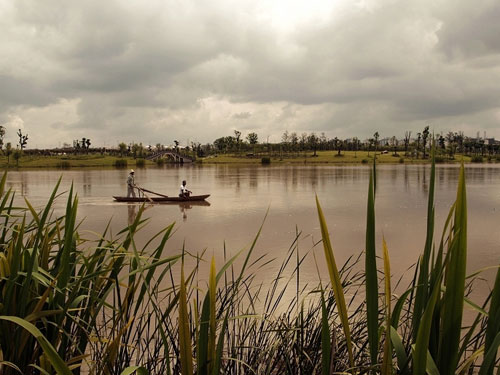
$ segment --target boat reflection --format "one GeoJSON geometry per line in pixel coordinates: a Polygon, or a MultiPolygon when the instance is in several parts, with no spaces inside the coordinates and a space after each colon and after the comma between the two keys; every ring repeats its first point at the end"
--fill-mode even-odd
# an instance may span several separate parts
{"type": "MultiPolygon", "coordinates": [[[[182,214],[183,221],[187,221],[187,211],[191,209],[195,206],[210,206],[210,203],[205,201],[193,201],[189,202],[181,202],[177,203],[182,214]]],[[[169,202],[170,204],[175,202],[169,202]]]]}
{"type": "MultiPolygon", "coordinates": [[[[136,219],[139,208],[143,205],[140,204],[127,204],[128,216],[128,224],[129,226],[133,224],[136,219]]],[[[143,211],[145,211],[152,207],[154,205],[144,205],[143,211]]]]}

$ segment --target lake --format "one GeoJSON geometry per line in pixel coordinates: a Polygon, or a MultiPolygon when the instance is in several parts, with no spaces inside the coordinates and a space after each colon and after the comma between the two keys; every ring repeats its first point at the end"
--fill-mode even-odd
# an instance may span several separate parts
{"type": "MultiPolygon", "coordinates": [[[[295,237],[296,231],[300,231],[299,252],[314,251],[323,280],[329,279],[321,246],[314,246],[321,238],[315,203],[315,193],[319,198],[329,227],[337,263],[342,264],[352,255],[357,255],[363,250],[365,241],[366,205],[370,166],[276,166],[186,165],[136,170],[135,183],[150,190],[169,195],[177,195],[181,181],[186,178],[188,187],[195,194],[211,194],[208,205],[184,204],[147,204],[144,214],[151,221],[137,236],[138,244],[143,244],[155,233],[175,221],[176,232],[168,244],[166,254],[178,254],[183,247],[193,255],[206,250],[207,259],[215,254],[218,266],[222,265],[225,246],[227,254],[234,254],[242,248],[248,248],[265,218],[261,235],[255,250],[254,259],[262,255],[278,260],[258,270],[259,279],[265,283],[273,278],[295,237]]],[[[382,235],[387,240],[393,274],[409,282],[412,273],[407,271],[417,260],[424,247],[430,165],[382,165],[377,167],[376,223],[378,254],[381,255],[382,235]]],[[[70,170],[65,171],[53,170],[9,171],[7,185],[26,198],[36,207],[43,207],[58,179],[62,176],[61,191],[68,191],[72,183],[79,196],[79,218],[83,220],[81,228],[86,238],[95,238],[94,232],[101,233],[112,217],[112,230],[115,234],[134,218],[141,205],[113,202],[112,195],[126,195],[126,178],[129,170],[102,169],[98,170],[70,170]]],[[[500,259],[500,165],[471,165],[466,168],[468,203],[468,272],[498,264],[500,259]]],[[[438,165],[436,173],[436,238],[440,238],[444,221],[455,198],[459,171],[458,165],[438,165]]],[[[319,279],[314,258],[310,256],[301,268],[301,284],[316,285],[319,279]]],[[[63,213],[66,195],[58,199],[55,206],[56,213],[63,213]]],[[[490,270],[483,275],[492,283],[494,271],[490,270]]]]}

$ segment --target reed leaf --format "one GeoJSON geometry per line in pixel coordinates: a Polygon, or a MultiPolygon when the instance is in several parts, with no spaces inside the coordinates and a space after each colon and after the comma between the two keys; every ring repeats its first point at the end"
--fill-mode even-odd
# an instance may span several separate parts
{"type": "Polygon", "coordinates": [[[139,366],[130,366],[122,371],[120,375],[131,375],[135,373],[138,375],[148,375],[148,371],[143,367],[139,366]]]}
{"type": "Polygon", "coordinates": [[[390,375],[392,372],[392,362],[391,331],[391,277],[390,262],[389,255],[385,238],[383,238],[383,252],[384,268],[385,290],[385,314],[386,324],[385,331],[384,352],[382,366],[381,371],[382,375],[390,375]]]}
{"type": "Polygon", "coordinates": [[[466,269],[467,245],[467,209],[465,179],[465,171],[463,161],[460,170],[455,209],[453,232],[453,240],[449,252],[449,260],[446,265],[446,271],[445,282],[446,290],[443,297],[442,312],[441,340],[439,350],[439,360],[438,365],[441,375],[453,375],[457,367],[458,361],[458,356],[461,333],[461,328],[464,300],[466,269]]]}
{"type": "Polygon", "coordinates": [[[402,339],[395,328],[391,326],[390,333],[391,337],[391,341],[395,351],[399,370],[401,374],[406,374],[408,368],[409,358],[405,350],[402,339]]]}
{"type": "Polygon", "coordinates": [[[179,295],[179,334],[180,356],[182,375],[193,375],[192,351],[191,342],[191,337],[189,325],[190,320],[188,312],[187,299],[186,284],[184,274],[184,266],[182,263],[181,270],[181,277],[179,295]]]}
{"type": "Polygon", "coordinates": [[[0,320],[9,321],[21,327],[28,332],[37,340],[51,364],[56,371],[58,375],[72,375],[71,371],[60,356],[52,345],[45,337],[37,327],[31,323],[21,318],[13,316],[0,316],[0,320]]]}
{"type": "Polygon", "coordinates": [[[375,201],[374,182],[376,177],[374,173],[370,175],[368,194],[367,211],[366,240],[365,261],[365,267],[366,281],[365,286],[366,294],[368,342],[372,367],[377,364],[378,346],[378,331],[379,327],[378,320],[378,283],[376,259],[375,234],[375,201]]]}
{"type": "Polygon", "coordinates": [[[336,263],[325,218],[317,196],[316,197],[316,202],[319,219],[321,230],[325,257],[329,272],[330,280],[334,294],[338,312],[342,325],[346,341],[348,352],[350,365],[354,368],[354,362],[351,337],[347,308],[342,284],[336,263]]]}
{"type": "Polygon", "coordinates": [[[428,358],[428,350],[429,340],[431,332],[434,309],[440,293],[440,285],[436,284],[433,290],[420,322],[415,345],[413,347],[413,375],[425,375],[426,373],[428,358]]]}
{"type": "Polygon", "coordinates": [[[215,258],[216,257],[212,256],[209,279],[209,285],[210,307],[210,330],[208,350],[209,354],[208,363],[209,361],[209,368],[212,369],[215,358],[216,348],[216,291],[217,287],[216,276],[216,269],[215,258]]]}
{"type": "Polygon", "coordinates": [[[415,299],[413,314],[413,329],[414,341],[416,338],[420,321],[423,311],[429,297],[429,290],[432,290],[432,285],[429,285],[429,267],[433,242],[435,213],[434,202],[435,178],[435,148],[433,144],[432,150],[430,179],[427,210],[427,220],[426,237],[424,251],[421,257],[418,280],[416,288],[415,299]]]}
{"type": "MultiPolygon", "coordinates": [[[[494,346],[493,344],[500,331],[500,269],[498,269],[495,282],[494,287],[491,293],[491,299],[485,336],[485,352],[489,353],[494,346]]],[[[493,373],[496,356],[496,349],[493,355],[494,357],[490,364],[486,367],[484,362],[482,368],[482,375],[490,375],[493,373]]]]}
{"type": "Polygon", "coordinates": [[[324,295],[324,291],[321,290],[321,340],[322,366],[322,375],[330,375],[331,353],[331,339],[329,327],[328,316],[324,295]]]}
{"type": "Polygon", "coordinates": [[[489,348],[484,357],[484,359],[481,367],[479,373],[479,375],[486,375],[494,368],[495,362],[496,357],[498,349],[500,346],[500,331],[495,337],[493,341],[492,343],[491,341],[489,348]]]}

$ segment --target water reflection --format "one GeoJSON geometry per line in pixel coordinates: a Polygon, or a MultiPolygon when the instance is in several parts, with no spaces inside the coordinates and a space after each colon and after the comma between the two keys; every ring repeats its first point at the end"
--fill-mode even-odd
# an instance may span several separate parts
{"type": "Polygon", "coordinates": [[[193,201],[191,202],[186,202],[176,203],[179,207],[180,211],[182,214],[183,221],[187,221],[187,211],[192,209],[193,207],[198,206],[203,206],[207,207],[210,206],[210,203],[205,201],[193,201]]]}
{"type": "MultiPolygon", "coordinates": [[[[308,249],[320,238],[320,233],[314,199],[318,195],[329,227],[339,264],[363,250],[366,212],[366,199],[371,165],[357,166],[236,166],[224,165],[204,166],[195,165],[141,169],[136,177],[138,183],[148,189],[170,195],[177,195],[180,181],[187,180],[194,194],[211,194],[208,202],[186,202],[179,204],[146,204],[148,223],[137,235],[136,242],[144,243],[171,223],[176,222],[176,232],[167,244],[172,255],[185,245],[195,251],[206,249],[216,256],[218,264],[223,264],[224,243],[228,253],[234,254],[252,242],[268,209],[270,209],[254,254],[258,257],[268,254],[279,259],[285,255],[294,238],[297,227],[307,238],[301,248],[308,249]]],[[[430,165],[382,165],[377,167],[376,232],[379,245],[384,234],[388,244],[395,277],[404,274],[406,269],[416,262],[424,246],[430,165]]],[[[99,233],[103,231],[112,216],[112,227],[114,234],[135,220],[141,204],[114,203],[111,197],[126,192],[125,182],[128,170],[108,170],[31,171],[9,172],[7,186],[17,190],[16,196],[20,205],[24,195],[38,208],[45,205],[59,177],[63,176],[60,191],[68,191],[72,182],[80,197],[79,218],[86,218],[81,228],[99,233]]],[[[469,270],[474,271],[485,266],[498,263],[498,245],[500,241],[500,165],[467,166],[466,173],[469,214],[469,270]]],[[[442,228],[450,207],[456,197],[459,165],[436,165],[436,238],[440,238],[442,228]]],[[[305,282],[317,283],[316,267],[313,261],[300,271],[305,282]]],[[[64,195],[55,204],[56,215],[64,213],[65,199],[64,195]]],[[[266,272],[261,278],[274,277],[273,272],[266,272]]]]}
{"type": "Polygon", "coordinates": [[[132,225],[136,218],[137,214],[137,205],[135,204],[127,204],[128,212],[128,224],[129,226],[132,225]]]}

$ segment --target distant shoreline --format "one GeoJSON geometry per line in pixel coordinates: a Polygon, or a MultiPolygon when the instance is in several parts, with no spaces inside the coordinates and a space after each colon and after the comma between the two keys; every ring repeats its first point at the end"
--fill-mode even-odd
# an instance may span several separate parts
{"type": "MultiPolygon", "coordinates": [[[[359,165],[372,164],[374,152],[358,151],[359,152],[350,151],[342,152],[340,157],[336,151],[318,151],[315,157],[312,151],[304,152],[276,154],[270,155],[252,155],[220,154],[197,159],[193,164],[200,165],[213,165],[217,164],[236,165],[259,165],[263,164],[274,165],[359,165]]],[[[29,169],[60,169],[85,168],[132,168],[151,167],[174,164],[167,161],[158,163],[154,161],[130,157],[121,158],[116,156],[91,154],[90,155],[54,156],[24,156],[19,160],[19,164],[11,157],[9,163],[6,156],[0,157],[0,168],[4,170],[29,169]]],[[[377,164],[409,164],[409,165],[430,163],[430,158],[425,159],[389,153],[376,153],[377,164]]],[[[491,157],[478,157],[464,156],[457,154],[453,160],[443,155],[436,156],[436,163],[449,164],[461,163],[462,159],[466,163],[499,163],[500,159],[498,155],[491,157]]]]}

